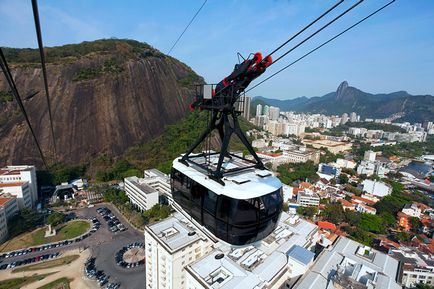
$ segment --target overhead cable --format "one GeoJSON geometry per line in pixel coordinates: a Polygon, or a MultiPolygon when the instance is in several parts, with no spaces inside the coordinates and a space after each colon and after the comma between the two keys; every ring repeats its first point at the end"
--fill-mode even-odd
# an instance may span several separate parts
{"type": "Polygon", "coordinates": [[[345,1],[346,0],[341,0],[338,2],[322,14],[313,21],[306,26],[297,33],[290,38],[278,47],[268,54],[268,56],[271,56],[276,52],[295,38],[306,30],[329,13],[345,1]]]}
{"type": "Polygon", "coordinates": [[[168,52],[167,55],[171,55],[170,54],[176,45],[182,37],[194,20],[200,12],[204,6],[206,4],[207,0],[205,0],[201,6],[197,11],[193,17],[187,25],[183,31],[174,43],[168,52]]]}
{"type": "Polygon", "coordinates": [[[48,168],[46,160],[39,143],[32,126],[31,125],[30,121],[16,86],[4,55],[2,50],[0,47],[0,67],[4,73],[4,74],[9,85],[12,93],[15,98],[24,117],[32,135],[36,146],[38,150],[45,167],[48,168]]]}
{"type": "Polygon", "coordinates": [[[268,77],[255,85],[246,91],[247,92],[248,92],[270,79],[284,70],[288,68],[306,57],[321,48],[334,40],[355,27],[387,7],[397,0],[392,0],[385,5],[370,14],[362,19],[341,32],[310,51],[289,64],[268,77]]]}
{"type": "Polygon", "coordinates": [[[56,145],[56,141],[54,131],[53,122],[49,92],[47,74],[46,69],[44,49],[43,46],[41,29],[40,24],[37,0],[32,0],[32,5],[34,18],[35,26],[37,37],[40,56],[43,76],[45,90],[46,94],[46,98],[50,125],[51,130],[51,134],[53,142],[54,154],[56,160],[57,158],[56,145]]]}

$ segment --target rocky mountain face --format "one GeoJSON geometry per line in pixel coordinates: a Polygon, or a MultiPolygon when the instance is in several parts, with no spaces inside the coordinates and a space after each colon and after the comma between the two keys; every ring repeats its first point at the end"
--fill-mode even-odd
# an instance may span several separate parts
{"type": "MultiPolygon", "coordinates": [[[[186,114],[188,103],[193,95],[192,83],[204,81],[187,66],[174,58],[164,55],[146,44],[128,40],[99,40],[97,41],[46,49],[48,81],[58,159],[69,164],[77,164],[85,162],[101,154],[112,156],[120,155],[130,146],[146,142],[163,132],[166,125],[175,123],[186,114]]],[[[52,160],[53,148],[43,81],[37,50],[31,49],[5,49],[5,54],[32,124],[46,157],[52,160]]],[[[2,75],[0,81],[0,164],[40,163],[39,156],[30,133],[16,103],[12,98],[6,81],[2,75]]]]}
{"type": "Polygon", "coordinates": [[[365,118],[385,118],[397,113],[403,113],[403,117],[399,119],[400,121],[421,122],[428,120],[434,120],[434,96],[430,95],[410,95],[405,90],[387,94],[373,94],[364,92],[354,87],[349,86],[345,80],[339,86],[337,90],[320,97],[314,97],[308,98],[303,96],[298,98],[287,100],[278,100],[261,97],[255,97],[251,104],[255,106],[260,103],[279,107],[285,111],[291,111],[317,113],[321,113],[331,115],[355,112],[365,118]]]}

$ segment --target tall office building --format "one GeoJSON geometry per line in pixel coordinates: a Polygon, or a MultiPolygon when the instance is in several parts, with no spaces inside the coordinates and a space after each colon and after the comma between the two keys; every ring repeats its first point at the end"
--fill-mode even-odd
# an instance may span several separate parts
{"type": "Polygon", "coordinates": [[[263,111],[263,115],[264,115],[269,117],[269,111],[270,107],[268,105],[264,105],[263,111]]]}
{"type": "Polygon", "coordinates": [[[236,107],[235,105],[236,110],[241,111],[241,116],[248,120],[250,119],[250,113],[251,97],[247,96],[241,96],[238,102],[236,102],[236,107]]]}
{"type": "Polygon", "coordinates": [[[357,122],[357,114],[355,112],[351,112],[349,121],[352,122],[357,122]]]}
{"type": "Polygon", "coordinates": [[[340,124],[342,125],[348,122],[349,118],[348,119],[348,114],[346,113],[344,113],[341,118],[341,122],[340,124]]]}
{"type": "Polygon", "coordinates": [[[262,114],[262,110],[263,108],[261,104],[258,104],[256,108],[256,116],[261,116],[262,114]]]}
{"type": "Polygon", "coordinates": [[[269,116],[270,120],[278,120],[280,113],[280,108],[271,106],[270,108],[269,106],[269,116]]]}

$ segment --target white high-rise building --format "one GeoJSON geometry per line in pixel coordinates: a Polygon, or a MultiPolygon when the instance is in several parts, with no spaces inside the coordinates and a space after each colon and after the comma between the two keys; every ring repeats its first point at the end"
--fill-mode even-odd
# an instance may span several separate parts
{"type": "Polygon", "coordinates": [[[355,112],[351,112],[350,114],[350,118],[349,121],[352,122],[357,122],[357,114],[355,112]]]}
{"type": "Polygon", "coordinates": [[[262,114],[262,110],[263,108],[261,104],[258,104],[256,108],[256,117],[261,116],[262,114]]]}
{"type": "Polygon", "coordinates": [[[238,103],[237,101],[237,109],[243,113],[241,114],[245,119],[249,120],[250,118],[250,113],[251,97],[247,96],[241,96],[239,99],[238,103]]]}
{"type": "Polygon", "coordinates": [[[270,107],[268,105],[264,105],[263,111],[263,115],[267,116],[268,118],[269,116],[269,111],[270,107]]]}
{"type": "Polygon", "coordinates": [[[7,166],[0,169],[0,183],[6,184],[19,183],[27,182],[30,193],[31,201],[30,199],[31,206],[29,207],[34,207],[38,200],[37,181],[36,174],[36,170],[35,166],[27,165],[19,165],[17,166],[7,166]]]}
{"type": "Polygon", "coordinates": [[[214,244],[208,238],[180,213],[175,213],[173,216],[161,221],[145,227],[145,242],[146,262],[145,266],[146,278],[146,284],[145,288],[160,289],[182,289],[187,288],[185,267],[211,252],[214,244]]]}
{"type": "Polygon", "coordinates": [[[340,124],[342,125],[348,122],[349,118],[348,119],[348,114],[346,113],[344,113],[341,118],[341,120],[340,124]]]}
{"type": "Polygon", "coordinates": [[[278,120],[278,119],[280,115],[280,108],[276,107],[270,106],[269,111],[269,116],[270,120],[278,120]]]}

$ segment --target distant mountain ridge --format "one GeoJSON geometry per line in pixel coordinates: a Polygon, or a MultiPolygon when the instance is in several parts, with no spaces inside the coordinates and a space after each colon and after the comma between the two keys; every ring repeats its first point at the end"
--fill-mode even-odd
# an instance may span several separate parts
{"type": "MultiPolygon", "coordinates": [[[[335,92],[331,92],[319,97],[313,97],[309,98],[305,96],[287,100],[281,100],[271,99],[260,96],[254,97],[252,103],[255,108],[257,104],[276,106],[285,111],[319,113],[331,115],[355,112],[365,118],[384,118],[396,113],[405,113],[399,121],[422,122],[427,120],[434,121],[434,96],[430,95],[411,95],[405,91],[399,91],[387,94],[373,94],[365,92],[349,85],[347,81],[343,81],[335,92]]],[[[256,109],[251,110],[256,112],[256,109]]]]}

